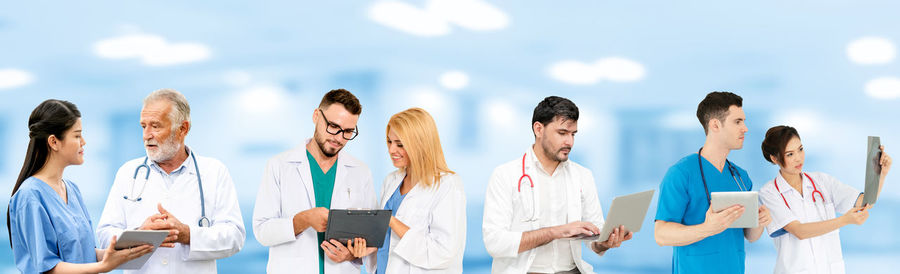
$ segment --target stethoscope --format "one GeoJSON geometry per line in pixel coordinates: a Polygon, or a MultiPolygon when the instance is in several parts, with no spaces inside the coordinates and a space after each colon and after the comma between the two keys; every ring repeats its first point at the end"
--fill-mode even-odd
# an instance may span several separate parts
{"type": "Polygon", "coordinates": [[[532,206],[530,218],[525,219],[526,222],[530,222],[537,221],[536,210],[536,202],[535,197],[536,199],[534,188],[534,184],[532,179],[530,175],[525,172],[525,162],[527,154],[523,154],[522,161],[522,176],[519,177],[517,189],[521,196],[521,186],[524,179],[527,179],[531,190],[532,206]]]}
{"type": "MultiPolygon", "coordinates": [[[[818,190],[816,185],[814,181],[807,173],[803,173],[803,175],[807,177],[810,181],[813,187],[813,190],[811,194],[812,196],[813,202],[815,205],[816,201],[815,195],[818,194],[822,201],[823,206],[824,206],[825,200],[823,195],[821,191],[818,190]]],[[[791,208],[783,194],[781,192],[779,186],[778,188],[777,180],[777,176],[774,181],[774,184],[777,190],[781,196],[785,204],[788,208],[788,209],[792,209],[791,208]]],[[[818,212],[821,217],[823,215],[822,214],[818,207],[816,207],[818,212]]],[[[802,183],[801,186],[802,188],[802,183]]]]}
{"type": "MultiPolygon", "coordinates": [[[[736,184],[738,184],[740,191],[747,191],[743,180],[741,176],[735,176],[735,168],[731,162],[726,159],[726,166],[728,169],[736,184]],[[740,182],[737,181],[740,180],[740,182]]],[[[700,154],[702,150],[702,146],[698,152],[698,161],[701,177],[705,190],[706,195],[709,203],[711,206],[711,198],[707,183],[705,177],[703,169],[702,158],[703,158],[700,154]]]]}
{"type": "MultiPolygon", "coordinates": [[[[150,168],[148,164],[148,157],[146,157],[141,165],[137,166],[134,172],[130,194],[134,195],[134,186],[136,183],[137,176],[141,169],[146,169],[144,182],[142,187],[136,198],[131,198],[127,195],[123,196],[124,199],[134,202],[138,202],[142,200],[142,195],[149,179],[150,172],[150,168]]],[[[191,150],[190,155],[193,161],[198,182],[198,186],[200,193],[201,212],[201,216],[198,221],[198,225],[201,227],[210,227],[210,222],[205,213],[205,201],[199,169],[196,158],[191,150]]]]}

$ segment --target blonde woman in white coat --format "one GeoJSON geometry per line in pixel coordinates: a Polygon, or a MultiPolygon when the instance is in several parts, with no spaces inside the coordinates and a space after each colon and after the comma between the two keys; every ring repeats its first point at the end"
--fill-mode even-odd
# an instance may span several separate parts
{"type": "MultiPolygon", "coordinates": [[[[384,246],[377,250],[377,273],[462,273],[462,262],[466,236],[466,206],[463,185],[459,177],[447,167],[441,147],[437,129],[431,116],[422,108],[412,108],[391,116],[386,130],[387,144],[393,165],[398,169],[387,176],[382,186],[380,204],[381,208],[393,210],[384,246]]],[[[362,240],[353,246],[361,247],[353,251],[354,255],[366,256],[362,240]]]]}

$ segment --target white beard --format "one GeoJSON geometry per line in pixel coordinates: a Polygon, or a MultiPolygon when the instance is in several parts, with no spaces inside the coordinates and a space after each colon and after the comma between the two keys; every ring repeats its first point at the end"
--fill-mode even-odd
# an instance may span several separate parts
{"type": "Polygon", "coordinates": [[[173,158],[182,145],[176,142],[174,131],[167,139],[165,142],[157,144],[156,152],[152,152],[144,146],[148,157],[155,162],[159,162],[166,161],[173,158]]]}

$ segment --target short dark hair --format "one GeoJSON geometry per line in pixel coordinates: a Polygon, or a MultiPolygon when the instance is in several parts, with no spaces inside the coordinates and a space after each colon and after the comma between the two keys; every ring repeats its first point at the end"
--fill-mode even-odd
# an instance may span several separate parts
{"type": "Polygon", "coordinates": [[[361,106],[359,101],[355,95],[348,91],[344,89],[334,89],[325,94],[322,99],[319,106],[320,109],[324,109],[331,105],[335,103],[340,104],[346,108],[351,114],[356,115],[361,115],[361,106]]]}
{"type": "Polygon", "coordinates": [[[738,107],[742,107],[742,98],[734,93],[728,92],[715,91],[710,93],[698,104],[696,115],[703,127],[705,133],[708,133],[708,122],[713,119],[717,119],[724,123],[724,121],[727,116],[729,108],[733,105],[738,107]]]}
{"type": "Polygon", "coordinates": [[[783,125],[779,125],[771,128],[767,131],[764,139],[761,145],[762,153],[765,159],[770,162],[777,165],[782,165],[784,162],[784,156],[787,144],[793,137],[801,138],[800,137],[796,129],[792,127],[783,125]],[[775,156],[777,162],[772,161],[770,156],[775,156]]]}
{"type": "Polygon", "coordinates": [[[554,96],[550,96],[543,99],[534,109],[533,116],[531,124],[533,125],[535,122],[539,122],[544,125],[551,123],[554,119],[559,118],[564,120],[571,120],[578,121],[579,113],[577,106],[570,100],[562,97],[554,96]]]}

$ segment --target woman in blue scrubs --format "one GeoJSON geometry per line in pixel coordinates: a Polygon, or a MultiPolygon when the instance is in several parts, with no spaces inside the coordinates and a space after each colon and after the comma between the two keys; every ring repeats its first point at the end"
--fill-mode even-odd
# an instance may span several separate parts
{"type": "Polygon", "coordinates": [[[151,252],[153,247],[149,245],[115,251],[115,236],[107,250],[95,249],[93,226],[77,185],[63,178],[64,169],[70,165],[79,165],[83,163],[83,148],[85,142],[82,136],[80,113],[75,105],[66,101],[50,99],[43,102],[34,109],[28,121],[30,139],[23,167],[15,184],[9,204],[7,222],[16,267],[23,273],[95,273],[111,271],[123,263],[151,252]]]}

